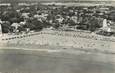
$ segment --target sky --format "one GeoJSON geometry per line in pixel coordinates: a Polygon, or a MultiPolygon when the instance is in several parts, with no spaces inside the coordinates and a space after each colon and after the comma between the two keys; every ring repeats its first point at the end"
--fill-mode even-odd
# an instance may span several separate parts
{"type": "MultiPolygon", "coordinates": [[[[0,0],[0,2],[6,2],[13,1],[11,2],[18,1],[79,1],[77,0],[0,0]]],[[[115,0],[78,0],[81,1],[115,1],[115,0]]]]}

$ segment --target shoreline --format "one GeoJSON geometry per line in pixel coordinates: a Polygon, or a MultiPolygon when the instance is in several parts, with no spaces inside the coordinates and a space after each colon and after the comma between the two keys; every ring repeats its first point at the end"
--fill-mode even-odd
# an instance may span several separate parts
{"type": "MultiPolygon", "coordinates": [[[[58,50],[62,49],[67,50],[65,49],[69,50],[67,49],[72,50],[79,50],[89,52],[87,51],[96,52],[110,54],[115,54],[115,49],[114,51],[115,45],[114,47],[115,42],[113,42],[114,40],[111,41],[107,40],[101,41],[103,40],[103,37],[101,37],[102,40],[98,40],[101,39],[97,37],[98,38],[97,40],[90,38],[92,37],[88,38],[85,38],[81,37],[81,35],[86,36],[90,34],[91,37],[92,34],[91,33],[87,33],[87,35],[83,34],[85,32],[68,32],[62,31],[64,32],[56,31],[43,31],[34,33],[31,34],[27,34],[27,36],[24,35],[24,37],[20,36],[21,37],[15,38],[13,36],[13,39],[3,40],[1,40],[0,45],[0,47],[13,47],[26,48],[33,49],[31,48],[35,49],[44,48],[42,49],[46,48],[44,49],[58,50]]],[[[106,37],[104,37],[109,39],[110,38],[112,37],[106,37]]]]}

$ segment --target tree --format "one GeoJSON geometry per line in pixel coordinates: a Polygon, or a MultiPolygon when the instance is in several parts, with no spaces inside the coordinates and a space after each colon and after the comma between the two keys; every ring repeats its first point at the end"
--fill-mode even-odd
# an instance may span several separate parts
{"type": "Polygon", "coordinates": [[[1,24],[2,28],[2,32],[5,33],[6,33],[10,32],[11,28],[10,23],[8,22],[3,23],[1,24]]]}

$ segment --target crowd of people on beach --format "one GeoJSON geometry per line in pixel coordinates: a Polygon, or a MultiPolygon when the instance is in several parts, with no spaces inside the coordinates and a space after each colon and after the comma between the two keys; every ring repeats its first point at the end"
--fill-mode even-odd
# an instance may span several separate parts
{"type": "Polygon", "coordinates": [[[0,6],[0,23],[2,28],[2,32],[5,33],[19,33],[33,31],[39,31],[43,29],[44,28],[48,28],[56,30],[60,29],[69,30],[79,29],[82,30],[87,30],[93,32],[100,28],[101,28],[107,25],[107,27],[111,25],[114,25],[115,19],[114,21],[115,17],[114,16],[115,12],[114,10],[115,8],[110,6],[92,6],[88,7],[80,6],[63,6],[65,5],[60,6],[54,4],[52,5],[46,5],[39,4],[35,5],[19,5],[15,6],[11,5],[12,6],[0,6]],[[109,24],[106,24],[107,23],[109,24]],[[73,29],[70,29],[71,28],[73,29]]]}

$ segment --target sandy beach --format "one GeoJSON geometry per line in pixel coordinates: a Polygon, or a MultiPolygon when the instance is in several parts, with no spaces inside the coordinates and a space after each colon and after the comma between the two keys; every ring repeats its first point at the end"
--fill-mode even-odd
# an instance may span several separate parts
{"type": "Polygon", "coordinates": [[[28,34],[22,36],[21,34],[20,38],[18,34],[18,38],[15,38],[11,39],[11,38],[6,40],[2,40],[1,45],[1,47],[11,47],[32,48],[37,49],[41,48],[54,49],[74,49],[78,48],[88,51],[86,50],[92,51],[96,51],[94,52],[98,51],[108,53],[106,52],[113,53],[115,52],[114,48],[115,48],[114,43],[115,45],[114,38],[115,37],[108,37],[96,35],[91,33],[81,32],[75,32],[71,31],[69,32],[61,31],[63,32],[57,31],[48,31],[44,30],[44,31],[33,33],[35,34],[30,34],[26,35],[28,34]]]}

